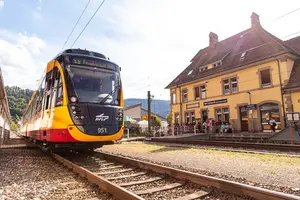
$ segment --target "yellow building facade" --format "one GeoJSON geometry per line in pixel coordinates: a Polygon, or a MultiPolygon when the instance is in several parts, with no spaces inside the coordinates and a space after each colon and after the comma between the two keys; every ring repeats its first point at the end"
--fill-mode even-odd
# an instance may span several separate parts
{"type": "Polygon", "coordinates": [[[268,33],[260,26],[258,14],[253,13],[251,17],[252,27],[231,37],[219,42],[218,37],[214,32],[209,35],[209,41],[210,45],[204,49],[200,50],[192,60],[191,64],[166,87],[170,90],[171,105],[170,110],[173,124],[186,125],[191,125],[202,123],[208,119],[212,119],[220,125],[220,123],[227,123],[231,124],[234,132],[271,132],[269,123],[272,119],[276,121],[277,132],[285,127],[285,116],[286,112],[291,112],[291,104],[294,111],[300,112],[300,93],[285,92],[284,88],[288,83],[293,70],[295,61],[300,57],[298,53],[283,42],[268,33]]]}

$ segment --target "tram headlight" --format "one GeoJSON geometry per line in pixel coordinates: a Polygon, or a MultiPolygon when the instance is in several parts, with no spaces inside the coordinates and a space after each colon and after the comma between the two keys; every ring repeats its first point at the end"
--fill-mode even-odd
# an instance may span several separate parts
{"type": "Polygon", "coordinates": [[[117,114],[118,116],[123,117],[123,109],[121,108],[119,108],[117,112],[117,114]]]}
{"type": "Polygon", "coordinates": [[[74,103],[77,102],[77,97],[73,96],[70,98],[70,101],[74,103]]]}

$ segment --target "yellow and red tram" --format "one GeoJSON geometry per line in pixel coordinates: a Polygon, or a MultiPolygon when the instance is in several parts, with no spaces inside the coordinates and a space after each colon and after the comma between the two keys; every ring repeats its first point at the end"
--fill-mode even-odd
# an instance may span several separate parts
{"type": "Polygon", "coordinates": [[[57,55],[52,61],[47,64],[46,72],[41,80],[39,87],[33,94],[31,99],[24,111],[21,123],[21,131],[24,136],[29,138],[35,142],[51,148],[90,149],[98,148],[105,144],[110,144],[114,141],[122,138],[124,125],[123,116],[123,109],[124,105],[122,85],[120,74],[120,67],[116,64],[110,61],[102,54],[90,51],[78,49],[68,49],[57,55]]]}

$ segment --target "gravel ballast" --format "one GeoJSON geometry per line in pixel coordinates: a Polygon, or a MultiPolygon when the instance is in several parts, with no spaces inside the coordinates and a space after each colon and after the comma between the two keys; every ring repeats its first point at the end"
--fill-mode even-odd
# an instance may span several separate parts
{"type": "Polygon", "coordinates": [[[36,200],[45,199],[88,199],[92,198],[105,199],[115,199],[110,195],[99,191],[98,187],[89,183],[84,179],[76,175],[70,170],[37,149],[0,149],[0,197],[4,197],[4,199],[32,199],[36,200]]]}
{"type": "Polygon", "coordinates": [[[99,151],[121,155],[144,160],[190,171],[213,176],[239,182],[262,187],[292,194],[300,195],[300,157],[292,157],[273,155],[256,154],[222,151],[218,150],[202,149],[175,147],[171,147],[160,145],[146,144],[142,142],[132,142],[105,146],[98,150],[99,151]]]}

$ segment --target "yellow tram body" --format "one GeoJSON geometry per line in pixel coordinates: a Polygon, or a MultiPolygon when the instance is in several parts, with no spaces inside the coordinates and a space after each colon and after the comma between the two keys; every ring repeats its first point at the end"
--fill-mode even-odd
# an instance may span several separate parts
{"type": "MultiPolygon", "coordinates": [[[[109,144],[122,138],[124,126],[123,113],[124,103],[122,85],[120,77],[119,67],[108,60],[101,54],[84,50],[66,50],[47,64],[45,77],[41,82],[39,89],[34,92],[31,99],[24,112],[22,119],[21,131],[24,136],[48,146],[54,147],[85,148],[95,148],[100,147],[104,144],[109,144]],[[100,100],[88,102],[80,102],[80,97],[79,92],[92,94],[101,90],[102,86],[110,87],[111,79],[112,81],[111,91],[104,94],[110,97],[109,101],[102,97],[97,96],[100,100]],[[80,81],[85,81],[85,86],[79,82],[79,87],[87,87],[91,88],[91,84],[96,85],[96,90],[87,91],[76,89],[74,77],[80,77],[80,81]],[[73,88],[72,93],[77,94],[76,96],[67,93],[73,88]],[[109,83],[105,83],[100,76],[104,76],[103,80],[108,80],[109,83]],[[71,58],[75,61],[63,61],[71,58]],[[105,100],[102,106],[100,99],[105,100]],[[102,85],[98,86],[99,78],[102,85]],[[72,103],[72,98],[78,100],[72,103]],[[96,58],[95,54],[101,56],[96,58]],[[83,114],[78,116],[78,112],[83,114]],[[77,74],[76,69],[80,75],[77,74]],[[69,78],[67,82],[66,77],[69,78]],[[114,100],[115,93],[117,93],[114,100]]],[[[89,98],[89,94],[81,97],[89,98]]]]}

